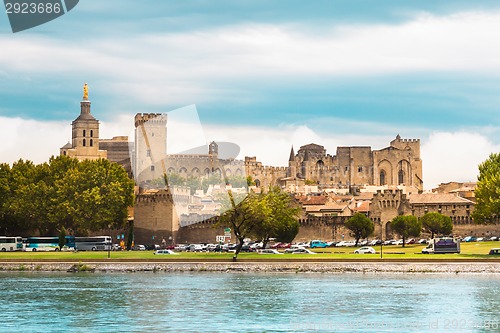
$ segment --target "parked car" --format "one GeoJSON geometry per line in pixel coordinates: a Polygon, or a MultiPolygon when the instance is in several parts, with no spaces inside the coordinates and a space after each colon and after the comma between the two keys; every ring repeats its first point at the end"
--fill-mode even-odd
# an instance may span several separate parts
{"type": "Polygon", "coordinates": [[[305,248],[297,245],[292,245],[291,247],[285,250],[285,253],[292,253],[297,250],[299,249],[303,249],[305,248]]]}
{"type": "Polygon", "coordinates": [[[305,248],[311,247],[310,246],[309,242],[300,242],[295,245],[305,248]]]}
{"type": "Polygon", "coordinates": [[[376,253],[375,249],[371,247],[365,246],[366,247],[362,247],[354,251],[355,254],[374,254],[376,253]]]}
{"type": "Polygon", "coordinates": [[[378,239],[375,239],[369,242],[370,247],[371,246],[379,245],[383,242],[382,241],[378,239]]]}
{"type": "Polygon", "coordinates": [[[484,238],[482,237],[480,237],[476,239],[478,240],[476,241],[480,242],[484,241],[484,238]]]}
{"type": "Polygon", "coordinates": [[[394,242],[393,241],[393,245],[403,245],[403,240],[401,239],[402,240],[398,240],[394,242]]]}
{"type": "Polygon", "coordinates": [[[279,242],[279,243],[274,244],[271,248],[277,249],[280,248],[290,248],[291,244],[289,243],[283,243],[279,242]]]}
{"type": "Polygon", "coordinates": [[[312,240],[310,243],[310,248],[326,248],[328,246],[327,243],[319,240],[312,240]]]}
{"type": "Polygon", "coordinates": [[[292,254],[316,254],[316,253],[309,250],[310,249],[303,248],[299,248],[292,252],[292,254]]]}
{"type": "Polygon", "coordinates": [[[411,238],[407,240],[406,240],[405,244],[415,244],[416,242],[416,240],[412,238],[411,238]]]}
{"type": "Polygon", "coordinates": [[[497,236],[493,236],[489,238],[489,241],[497,241],[499,238],[497,236]]]}
{"type": "Polygon", "coordinates": [[[491,250],[490,248],[489,255],[500,255],[500,248],[492,248],[491,250]]]}
{"type": "Polygon", "coordinates": [[[281,254],[279,255],[284,254],[280,252],[275,249],[263,249],[258,252],[261,254],[281,254]]]}
{"type": "Polygon", "coordinates": [[[157,250],[153,253],[156,255],[179,255],[179,253],[177,253],[171,250],[167,249],[159,249],[161,250],[157,250]]]}
{"type": "Polygon", "coordinates": [[[135,245],[135,250],[138,251],[145,251],[146,249],[147,248],[143,245],[139,244],[140,245],[135,245]]]}
{"type": "Polygon", "coordinates": [[[461,240],[464,242],[473,242],[477,241],[477,238],[474,236],[468,236],[464,238],[461,240]]]}
{"type": "Polygon", "coordinates": [[[420,244],[427,244],[428,242],[428,240],[426,239],[421,239],[417,242],[420,244]]]}
{"type": "Polygon", "coordinates": [[[366,246],[368,244],[368,240],[363,240],[357,243],[359,244],[357,245],[362,246],[366,246]]]}

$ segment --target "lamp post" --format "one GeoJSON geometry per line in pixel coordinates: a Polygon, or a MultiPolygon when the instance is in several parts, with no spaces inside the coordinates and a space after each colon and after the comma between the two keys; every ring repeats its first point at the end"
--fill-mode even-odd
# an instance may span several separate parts
{"type": "Polygon", "coordinates": [[[108,227],[108,232],[110,239],[111,243],[109,244],[108,245],[108,259],[110,259],[110,254],[111,248],[113,241],[112,243],[111,232],[111,224],[109,224],[108,227]]]}

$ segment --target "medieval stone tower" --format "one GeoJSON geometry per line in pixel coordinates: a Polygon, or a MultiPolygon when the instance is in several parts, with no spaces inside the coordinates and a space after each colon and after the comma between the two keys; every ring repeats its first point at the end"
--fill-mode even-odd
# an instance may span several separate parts
{"type": "Polygon", "coordinates": [[[135,117],[135,139],[133,165],[134,172],[137,184],[140,184],[146,181],[151,180],[159,179],[167,172],[165,162],[167,151],[167,116],[164,114],[150,114],[146,113],[142,114],[138,113],[135,117]]]}
{"type": "Polygon", "coordinates": [[[67,144],[60,149],[60,154],[76,158],[80,160],[90,159],[93,160],[101,158],[107,158],[107,152],[103,150],[99,150],[99,121],[95,119],[91,113],[91,103],[88,98],[88,87],[85,83],[84,88],[83,98],[80,103],[81,107],[80,115],[72,122],[72,142],[67,144]]]}

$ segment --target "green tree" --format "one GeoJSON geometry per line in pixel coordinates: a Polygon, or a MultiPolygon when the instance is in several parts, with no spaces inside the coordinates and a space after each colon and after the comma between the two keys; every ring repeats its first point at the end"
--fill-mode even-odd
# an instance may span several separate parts
{"type": "Polygon", "coordinates": [[[109,227],[122,227],[127,219],[127,208],[133,204],[133,181],[128,178],[125,169],[119,165],[104,159],[94,160],[95,161],[86,160],[79,163],[76,168],[70,169],[63,178],[57,181],[57,193],[59,200],[57,216],[71,226],[76,233],[83,234],[93,231],[105,229],[109,227]]]}
{"type": "Polygon", "coordinates": [[[450,217],[437,212],[429,212],[420,218],[420,221],[423,229],[427,232],[431,233],[431,238],[434,238],[435,234],[448,235],[452,233],[453,227],[452,219],[450,217]]]}
{"type": "Polygon", "coordinates": [[[260,200],[262,200],[265,207],[265,217],[262,224],[256,230],[256,236],[263,241],[264,248],[271,238],[275,238],[281,242],[291,242],[295,237],[299,230],[298,216],[299,216],[301,209],[288,193],[284,192],[278,187],[270,187],[268,192],[260,196],[260,200]]]}
{"type": "Polygon", "coordinates": [[[410,215],[402,215],[395,217],[392,221],[391,226],[393,231],[400,235],[403,241],[402,247],[404,247],[408,237],[417,237],[420,235],[422,226],[420,221],[414,216],[410,215]]]}
{"type": "Polygon", "coordinates": [[[266,207],[263,200],[260,199],[259,195],[252,192],[246,196],[229,191],[227,198],[220,198],[222,204],[222,208],[225,212],[220,216],[216,226],[230,227],[238,241],[233,258],[235,261],[244,243],[244,239],[253,235],[257,232],[257,229],[261,228],[266,216],[266,207]]]}
{"type": "Polygon", "coordinates": [[[62,249],[66,243],[66,236],[67,232],[65,228],[64,229],[64,225],[63,227],[61,227],[59,235],[59,239],[58,246],[59,244],[59,249],[62,250],[62,249]]]}
{"type": "Polygon", "coordinates": [[[374,229],[374,223],[365,215],[361,213],[356,213],[350,218],[345,222],[345,226],[352,232],[352,235],[355,239],[355,245],[357,246],[359,239],[369,237],[373,233],[374,229]]]}
{"type": "Polygon", "coordinates": [[[473,216],[475,223],[485,224],[498,222],[500,215],[500,153],[495,153],[490,155],[488,159],[479,165],[479,173],[477,185],[475,191],[476,204],[473,216]]]}

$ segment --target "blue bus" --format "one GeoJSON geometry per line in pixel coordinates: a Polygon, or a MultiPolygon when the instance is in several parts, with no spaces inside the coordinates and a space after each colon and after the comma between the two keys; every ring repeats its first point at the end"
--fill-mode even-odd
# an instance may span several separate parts
{"type": "MultiPolygon", "coordinates": [[[[59,237],[55,236],[53,237],[28,237],[26,240],[25,251],[30,251],[34,252],[39,251],[60,251],[59,244],[59,237]]],[[[75,243],[75,236],[65,236],[65,244],[61,250],[66,251],[74,250],[76,246],[75,243]]]]}

